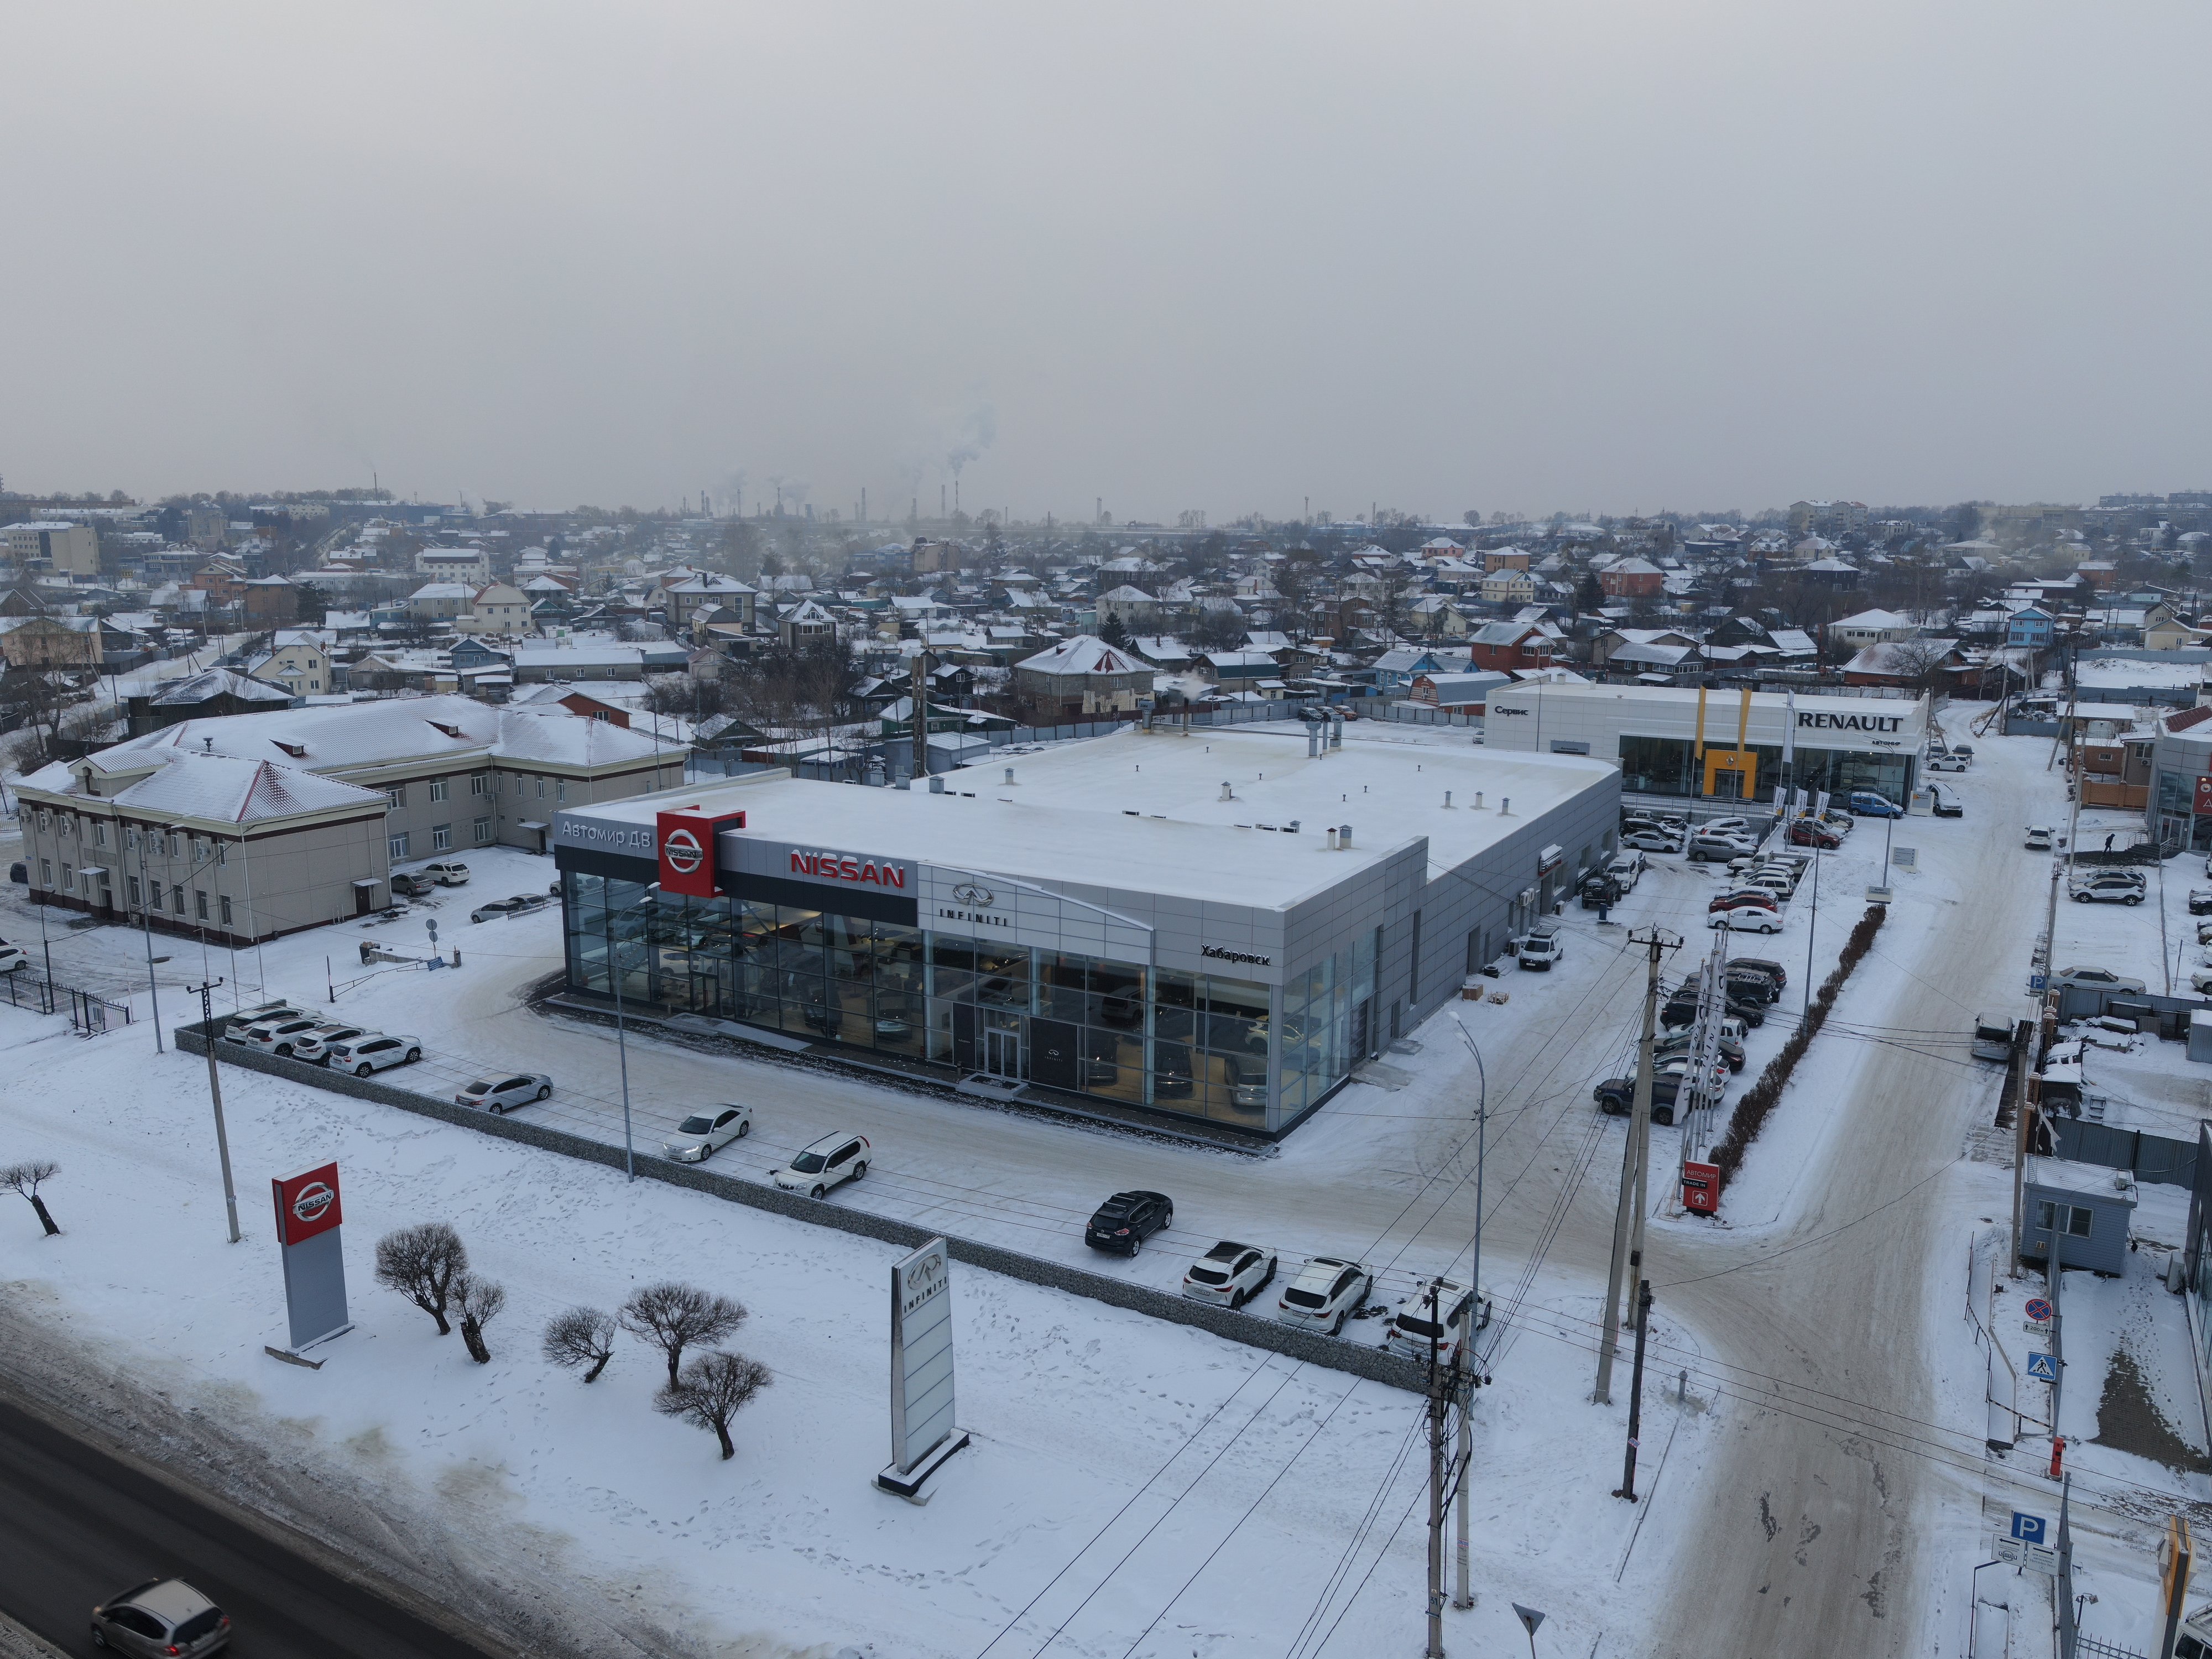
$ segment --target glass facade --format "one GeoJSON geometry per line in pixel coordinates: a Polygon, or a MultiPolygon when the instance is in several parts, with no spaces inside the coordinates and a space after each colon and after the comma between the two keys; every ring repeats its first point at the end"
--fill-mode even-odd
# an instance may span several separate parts
{"type": "MultiPolygon", "coordinates": [[[[1854,790],[1873,790],[1901,805],[1905,802],[1911,776],[1911,757],[1902,753],[1818,749],[1800,745],[1790,769],[1790,784],[1839,797],[1854,790]]],[[[1624,734],[1619,739],[1623,788],[1630,792],[1689,797],[1700,794],[1704,781],[1692,740],[1624,734]]],[[[1771,804],[1786,771],[1779,745],[1747,744],[1756,763],[1751,799],[1771,804]]],[[[1708,741],[1708,759],[1717,748],[1733,751],[1733,743],[1708,741]]]]}
{"type": "Polygon", "coordinates": [[[569,870],[563,877],[568,980],[575,989],[611,997],[617,970],[624,1002],[664,1012],[690,1012],[775,1029],[810,1042],[838,1043],[1256,1130],[1274,1131],[1322,1099],[1370,1048],[1378,930],[1301,975],[1277,997],[1267,984],[1007,944],[771,902],[650,894],[645,883],[569,870]],[[1280,1096],[1270,1107],[1270,1073],[1279,1052],[1280,1096]]]}

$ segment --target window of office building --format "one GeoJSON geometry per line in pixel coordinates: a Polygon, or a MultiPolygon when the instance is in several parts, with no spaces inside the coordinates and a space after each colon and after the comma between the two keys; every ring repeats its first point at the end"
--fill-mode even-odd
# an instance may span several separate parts
{"type": "Polygon", "coordinates": [[[428,799],[434,803],[447,801],[449,797],[449,780],[444,776],[428,781],[428,799]]]}
{"type": "Polygon", "coordinates": [[[390,836],[388,839],[388,857],[393,860],[404,860],[410,856],[409,846],[410,837],[407,832],[400,832],[390,836]]]}
{"type": "Polygon", "coordinates": [[[129,902],[134,907],[142,904],[142,888],[139,878],[133,876],[126,878],[129,902]]]}
{"type": "Polygon", "coordinates": [[[194,894],[197,916],[198,920],[204,921],[210,918],[209,896],[204,890],[196,890],[194,894]]]}
{"type": "Polygon", "coordinates": [[[489,843],[493,838],[493,819],[489,817],[479,817],[473,820],[472,828],[474,842],[478,845],[489,843]]]}
{"type": "Polygon", "coordinates": [[[233,921],[233,908],[231,896],[225,895],[219,897],[221,921],[227,926],[233,921]]]}
{"type": "Polygon", "coordinates": [[[434,826],[432,831],[432,847],[434,851],[449,851],[452,845],[452,826],[448,823],[434,826]]]}
{"type": "Polygon", "coordinates": [[[491,793],[492,776],[489,773],[479,772],[471,775],[471,793],[472,796],[483,796],[491,793]]]}
{"type": "Polygon", "coordinates": [[[396,810],[405,806],[405,787],[402,785],[386,787],[385,791],[388,808],[396,810]]]}
{"type": "Polygon", "coordinates": [[[172,888],[173,902],[172,908],[176,914],[181,916],[186,913],[185,890],[179,884],[172,888]]]}

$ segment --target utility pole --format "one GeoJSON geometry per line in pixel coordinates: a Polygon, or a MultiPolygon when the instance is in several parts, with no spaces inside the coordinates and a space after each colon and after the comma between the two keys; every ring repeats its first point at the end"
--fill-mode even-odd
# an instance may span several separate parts
{"type": "Polygon", "coordinates": [[[1665,951],[1680,946],[1680,939],[1656,927],[1630,938],[1648,948],[1648,970],[1636,1085],[1632,1097],[1618,1205],[1606,1308],[1593,1402],[1609,1405],[1612,1370],[1617,1352],[1623,1285],[1632,1270],[1641,1272],[1642,1194],[1645,1181],[1654,1066],[1654,1049],[1662,957],[1665,951]]]}
{"type": "Polygon", "coordinates": [[[1455,1367],[1455,1396],[1460,1416],[1456,1461],[1456,1516],[1455,1555],[1456,1590],[1452,1605],[1463,1611],[1476,1605],[1470,1586],[1469,1554],[1470,1522],[1470,1481],[1472,1455],[1471,1407],[1475,1380],[1472,1349],[1482,1302],[1479,1281],[1462,1326],[1455,1367]]]}
{"type": "Polygon", "coordinates": [[[1640,1432],[1640,1405],[1645,1361],[1648,1316],[1652,1302],[1652,1291],[1648,1279],[1640,1282],[1637,1304],[1635,1346],[1632,1373],[1632,1395],[1626,1450],[1623,1487],[1613,1494],[1632,1502],[1636,1501],[1635,1480],[1640,1432]]]}
{"type": "Polygon", "coordinates": [[[1429,1345],[1428,1425],[1430,1465],[1427,1628],[1426,1659],[1444,1659],[1442,1613],[1445,1601],[1443,1581],[1444,1483],[1444,1438],[1446,1398],[1443,1373],[1438,1364],[1440,1330],[1439,1292],[1437,1282],[1431,1279],[1428,1292],[1429,1345]]]}
{"type": "Polygon", "coordinates": [[[229,1243],[240,1243],[236,1198],[228,1144],[225,1121],[220,1091],[217,1042],[220,1039],[212,1015],[211,991],[223,981],[218,978],[187,990],[200,996],[203,1012],[203,1031],[206,1046],[211,1099],[227,1211],[229,1243]]]}

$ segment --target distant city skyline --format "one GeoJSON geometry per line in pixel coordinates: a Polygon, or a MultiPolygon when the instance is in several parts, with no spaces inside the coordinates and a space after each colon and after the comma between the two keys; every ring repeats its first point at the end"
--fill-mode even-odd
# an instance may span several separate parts
{"type": "Polygon", "coordinates": [[[455,8],[28,10],[10,33],[20,76],[0,115],[14,255],[0,270],[12,393],[0,403],[0,470],[18,486],[139,492],[385,483],[431,498],[650,507],[733,489],[895,521],[957,483],[968,510],[1164,521],[1393,505],[1449,523],[1467,512],[1755,511],[1815,493],[1885,503],[2094,500],[2160,479],[2206,484],[2212,320],[2200,295],[2211,230],[2194,214],[2209,13],[2169,0],[2122,9],[1874,3],[1788,11],[1722,0],[1684,13],[1595,3],[1508,15],[1418,3],[1384,11],[1136,6],[1068,15],[992,3],[927,17],[904,9],[455,8]]]}

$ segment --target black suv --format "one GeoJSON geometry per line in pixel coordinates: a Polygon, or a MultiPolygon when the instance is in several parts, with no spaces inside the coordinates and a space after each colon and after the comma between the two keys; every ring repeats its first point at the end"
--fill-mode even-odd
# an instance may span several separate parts
{"type": "Polygon", "coordinates": [[[1173,1201],[1158,1192],[1137,1190],[1116,1193],[1098,1207],[1085,1229],[1085,1241],[1091,1248],[1133,1255],[1139,1252],[1144,1239],[1172,1225],[1173,1201]]]}
{"type": "MultiPolygon", "coordinates": [[[[1612,1079],[1596,1085],[1593,1098],[1605,1114],[1627,1116],[1632,1111],[1636,1081],[1632,1077],[1612,1079]]],[[[1680,1087],[1680,1075],[1674,1073],[1654,1073],[1651,1115],[1652,1122],[1663,1126],[1674,1122],[1674,1107],[1680,1087]]]]}

